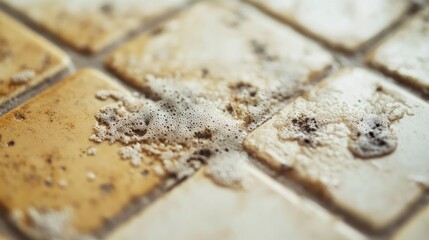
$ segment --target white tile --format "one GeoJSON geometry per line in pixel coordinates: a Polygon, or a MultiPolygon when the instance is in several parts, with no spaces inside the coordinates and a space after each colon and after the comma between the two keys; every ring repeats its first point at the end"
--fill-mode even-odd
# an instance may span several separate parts
{"type": "Polygon", "coordinates": [[[429,92],[429,7],[428,7],[418,15],[410,20],[403,26],[384,41],[373,51],[368,56],[370,63],[382,69],[399,76],[406,82],[416,86],[418,88],[423,91],[429,92]]]}
{"type": "Polygon", "coordinates": [[[370,39],[397,20],[401,15],[405,13],[410,2],[406,0],[327,0],[323,1],[315,0],[247,0],[253,2],[287,21],[292,23],[315,35],[334,46],[349,50],[355,50],[370,39]]]}
{"type": "Polygon", "coordinates": [[[261,239],[362,239],[362,236],[315,204],[298,196],[276,183],[260,171],[252,167],[247,168],[251,184],[247,189],[234,189],[221,187],[215,184],[201,172],[175,189],[117,229],[108,239],[112,240],[151,239],[225,239],[244,240],[261,239]]]}
{"type": "Polygon", "coordinates": [[[245,141],[245,147],[250,152],[277,169],[288,167],[292,169],[291,175],[296,177],[301,181],[318,187],[335,203],[376,228],[382,228],[400,216],[422,193],[421,184],[425,185],[429,184],[428,139],[429,106],[425,102],[387,82],[381,77],[361,69],[344,69],[321,82],[317,88],[287,106],[270,120],[248,135],[245,141]],[[378,118],[385,118],[386,122],[380,124],[377,131],[370,129],[366,132],[360,128],[361,138],[356,137],[359,127],[378,118]],[[362,139],[367,139],[370,143],[365,145],[362,139]],[[391,127],[382,127],[385,123],[391,127]],[[357,149],[365,150],[362,154],[357,149]],[[375,134],[374,138],[369,134],[375,134]]]}

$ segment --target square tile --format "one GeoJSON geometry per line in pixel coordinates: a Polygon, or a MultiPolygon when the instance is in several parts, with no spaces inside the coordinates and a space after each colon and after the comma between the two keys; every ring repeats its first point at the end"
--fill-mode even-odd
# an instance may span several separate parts
{"type": "Polygon", "coordinates": [[[92,0],[88,1],[84,0],[63,1],[53,0],[0,0],[13,7],[70,45],[79,50],[87,52],[97,52],[125,35],[143,24],[155,19],[183,5],[187,0],[160,0],[156,1],[148,0],[92,0]]]}
{"type": "Polygon", "coordinates": [[[258,170],[249,166],[245,166],[246,176],[251,183],[249,187],[241,190],[222,187],[214,183],[201,171],[181,185],[119,227],[107,238],[111,240],[154,239],[232,239],[236,240],[269,239],[281,239],[286,236],[290,239],[364,239],[364,237],[314,203],[300,197],[280,185],[258,170]]]}
{"type": "Polygon", "coordinates": [[[423,189],[429,182],[429,162],[427,161],[428,149],[426,145],[428,138],[429,107],[427,103],[391,84],[381,77],[365,70],[352,68],[342,70],[321,82],[317,88],[298,98],[272,118],[246,137],[244,145],[247,150],[276,169],[285,171],[285,174],[321,193],[331,201],[376,229],[383,228],[403,214],[411,204],[419,198],[423,189]]]}
{"type": "Polygon", "coordinates": [[[80,237],[97,229],[117,214],[136,198],[148,193],[165,180],[165,175],[155,173],[153,166],[157,165],[155,156],[145,156],[141,164],[133,164],[122,159],[119,153],[123,148],[121,144],[97,143],[90,140],[96,121],[95,114],[102,108],[109,104],[110,100],[101,101],[95,97],[99,90],[113,90],[126,94],[124,89],[102,74],[93,70],[81,70],[72,76],[63,80],[51,88],[21,105],[15,109],[0,117],[0,190],[0,205],[12,219],[19,228],[29,235],[41,239],[58,239],[59,236],[70,239],[80,237]]]}
{"type": "Polygon", "coordinates": [[[406,23],[399,29],[383,41],[372,51],[368,55],[368,62],[374,66],[399,77],[405,82],[415,86],[421,91],[429,94],[429,11],[429,7],[428,7],[406,23]]]}
{"type": "Polygon", "coordinates": [[[316,0],[247,0],[260,6],[264,9],[304,30],[333,46],[348,51],[355,51],[369,40],[388,27],[405,14],[410,5],[409,1],[405,0],[380,0],[376,1],[366,0],[328,0],[323,2],[316,0]]]}
{"type": "Polygon", "coordinates": [[[0,104],[4,103],[45,80],[66,69],[70,62],[68,56],[52,44],[37,34],[28,29],[5,14],[0,11],[0,104]]]}

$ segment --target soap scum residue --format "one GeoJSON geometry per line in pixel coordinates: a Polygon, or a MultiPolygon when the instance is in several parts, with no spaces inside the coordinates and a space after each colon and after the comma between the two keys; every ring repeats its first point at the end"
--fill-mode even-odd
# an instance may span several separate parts
{"type": "Polygon", "coordinates": [[[330,90],[315,93],[311,92],[296,100],[291,106],[292,111],[284,112],[274,125],[278,132],[279,140],[290,142],[296,142],[301,146],[297,152],[290,161],[291,167],[299,169],[310,179],[318,179],[326,185],[335,187],[340,184],[336,174],[341,173],[343,168],[353,167],[354,162],[345,162],[340,159],[348,159],[352,155],[357,158],[368,159],[379,157],[392,153],[398,145],[398,139],[392,125],[406,115],[412,115],[410,108],[403,99],[396,94],[377,85],[371,98],[352,105],[345,102],[340,98],[335,97],[330,90]],[[336,159],[342,163],[337,164],[336,159]]]}
{"type": "Polygon", "coordinates": [[[96,142],[107,141],[111,143],[120,142],[123,146],[118,153],[123,160],[130,160],[133,166],[138,166],[147,159],[157,159],[161,165],[152,165],[156,174],[163,175],[164,171],[171,176],[181,179],[188,177],[206,163],[208,167],[206,173],[216,182],[223,185],[243,186],[245,182],[243,170],[240,166],[247,161],[241,146],[242,140],[245,134],[244,127],[241,121],[235,120],[217,107],[215,103],[204,98],[197,97],[183,89],[179,89],[177,85],[173,88],[165,85],[158,79],[150,78],[151,94],[151,99],[136,94],[128,95],[113,91],[99,91],[96,96],[101,100],[113,99],[114,101],[98,111],[95,116],[97,122],[94,128],[94,134],[89,138],[96,142]]]}
{"type": "Polygon", "coordinates": [[[338,99],[329,99],[329,97],[318,97],[312,100],[311,97],[297,104],[294,112],[281,121],[277,122],[275,125],[279,130],[279,137],[283,140],[294,140],[298,141],[300,145],[304,145],[315,148],[320,145],[324,145],[325,130],[332,124],[344,123],[347,128],[349,139],[348,148],[356,157],[363,158],[371,158],[383,156],[392,153],[396,148],[398,140],[395,132],[391,127],[391,125],[402,118],[406,115],[412,115],[409,108],[404,101],[393,93],[386,90],[380,86],[376,86],[374,95],[364,105],[360,104],[354,106],[350,106],[338,99]]]}
{"type": "Polygon", "coordinates": [[[34,70],[30,69],[26,69],[19,72],[18,72],[11,76],[10,82],[13,84],[19,85],[20,84],[24,84],[28,82],[33,78],[36,76],[36,72],[34,70]]]}
{"type": "Polygon", "coordinates": [[[93,240],[94,238],[89,236],[80,234],[72,228],[70,222],[72,219],[73,212],[70,208],[66,208],[62,210],[55,210],[51,209],[43,210],[33,208],[29,208],[24,214],[21,210],[14,210],[11,215],[11,219],[16,225],[20,229],[24,231],[34,239],[55,239],[86,240],[93,240]]]}

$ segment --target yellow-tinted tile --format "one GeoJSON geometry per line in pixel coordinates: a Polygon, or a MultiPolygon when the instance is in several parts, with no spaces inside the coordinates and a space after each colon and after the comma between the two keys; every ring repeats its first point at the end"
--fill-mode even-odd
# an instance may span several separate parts
{"type": "Polygon", "coordinates": [[[288,170],[286,174],[309,186],[313,190],[320,191],[338,205],[375,228],[385,227],[400,216],[422,193],[421,185],[429,185],[429,163],[427,159],[429,152],[426,143],[428,139],[429,105],[421,100],[393,85],[379,76],[361,69],[344,69],[320,83],[318,87],[293,102],[268,121],[247,136],[244,143],[247,150],[277,169],[288,170]]]}
{"type": "Polygon", "coordinates": [[[95,52],[112,43],[140,25],[156,18],[184,4],[187,0],[160,0],[156,1],[148,0],[92,0],[88,1],[84,0],[63,1],[53,0],[1,0],[22,12],[31,19],[77,49],[84,51],[95,52]]]}
{"type": "Polygon", "coordinates": [[[219,186],[206,177],[202,170],[197,174],[131,219],[112,233],[108,238],[112,240],[153,239],[163,240],[172,239],[222,239],[226,240],[279,239],[285,238],[290,239],[365,239],[361,235],[338,219],[329,214],[326,210],[286,189],[255,168],[245,165],[246,179],[251,183],[249,187],[244,189],[232,189],[219,186]]]}
{"type": "Polygon", "coordinates": [[[368,0],[329,0],[325,1],[311,0],[247,0],[258,5],[281,18],[299,27],[325,41],[331,45],[350,51],[356,50],[362,45],[399,19],[406,11],[410,5],[410,2],[406,0],[380,0],[376,1],[368,0]]]}
{"type": "Polygon", "coordinates": [[[429,93],[429,11],[429,7],[428,7],[416,16],[385,40],[368,55],[368,61],[375,66],[400,77],[405,81],[415,86],[420,90],[429,93]]]}
{"type": "Polygon", "coordinates": [[[23,229],[26,233],[46,239],[48,233],[52,238],[76,234],[73,229],[81,233],[87,233],[101,227],[104,222],[117,214],[135,198],[146,194],[161,182],[162,177],[157,177],[147,163],[153,158],[147,157],[146,162],[136,167],[121,159],[118,153],[121,145],[103,142],[98,144],[89,140],[96,122],[94,115],[107,102],[96,99],[95,95],[98,90],[116,89],[120,91],[125,91],[99,72],[91,70],[82,70],[28,101],[0,118],[0,190],[0,205],[12,216],[19,228],[23,229]]]}
{"type": "Polygon", "coordinates": [[[424,240],[428,239],[429,233],[429,206],[427,206],[423,209],[413,218],[394,235],[393,239],[396,240],[424,240]]]}
{"type": "Polygon", "coordinates": [[[196,95],[218,102],[223,110],[248,123],[270,115],[266,113],[275,111],[275,105],[299,92],[299,87],[331,65],[333,61],[332,56],[315,43],[299,34],[292,29],[266,16],[251,6],[235,1],[206,1],[195,4],[180,15],[153,31],[141,35],[116,51],[107,60],[107,65],[120,76],[134,85],[144,88],[149,87],[148,79],[156,76],[157,81],[180,88],[186,88],[196,95]]]}
{"type": "Polygon", "coordinates": [[[0,104],[5,102],[25,91],[30,88],[65,69],[69,63],[69,59],[64,53],[44,39],[12,19],[0,11],[0,104]]]}

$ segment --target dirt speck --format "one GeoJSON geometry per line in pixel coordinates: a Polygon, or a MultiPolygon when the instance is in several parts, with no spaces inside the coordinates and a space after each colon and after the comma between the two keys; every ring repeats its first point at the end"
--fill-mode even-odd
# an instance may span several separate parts
{"type": "Polygon", "coordinates": [[[7,145],[9,147],[13,147],[15,144],[16,143],[12,140],[8,142],[7,145]]]}
{"type": "Polygon", "coordinates": [[[21,121],[25,120],[26,119],[24,114],[20,112],[16,112],[18,113],[15,113],[15,119],[21,121]]]}
{"type": "Polygon", "coordinates": [[[104,193],[111,193],[114,189],[115,188],[113,184],[111,183],[106,183],[102,184],[99,186],[100,190],[104,193]]]}

